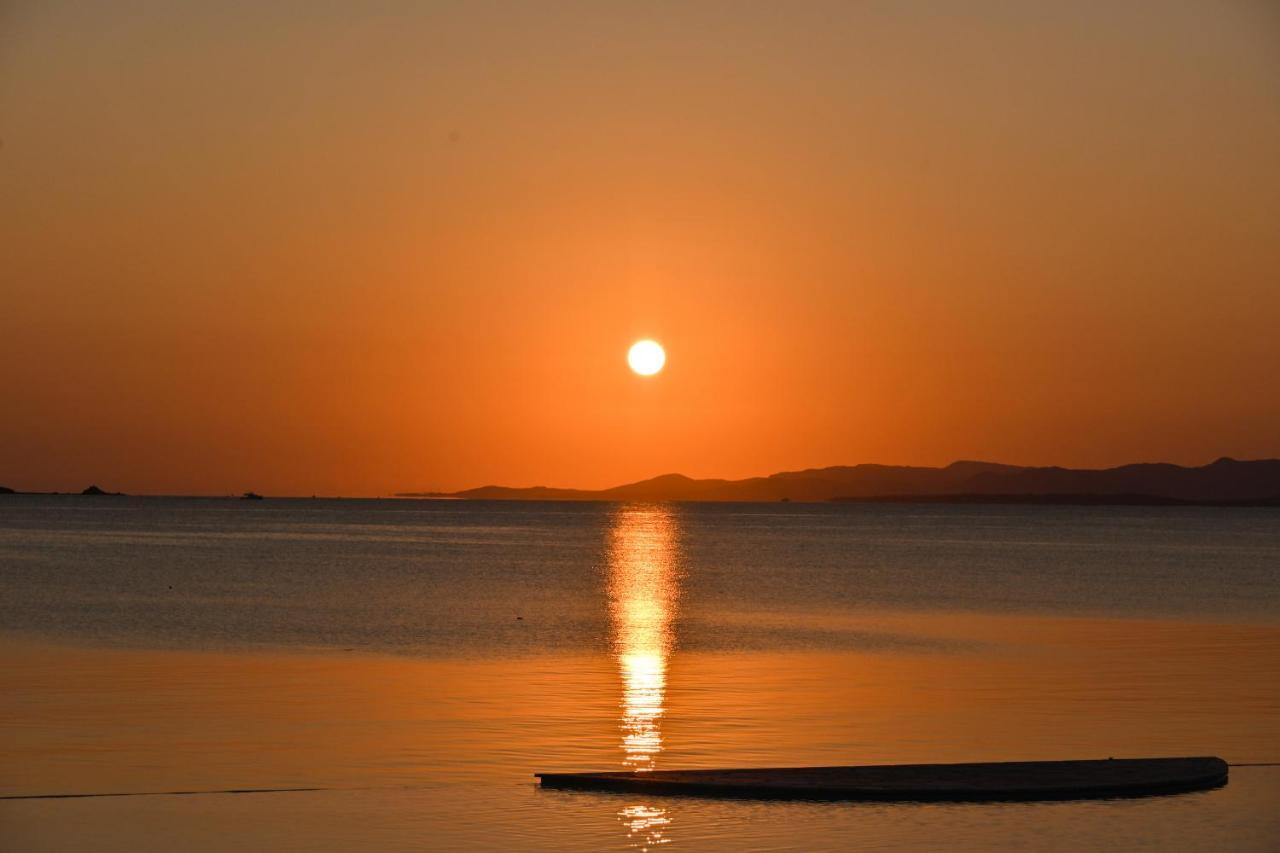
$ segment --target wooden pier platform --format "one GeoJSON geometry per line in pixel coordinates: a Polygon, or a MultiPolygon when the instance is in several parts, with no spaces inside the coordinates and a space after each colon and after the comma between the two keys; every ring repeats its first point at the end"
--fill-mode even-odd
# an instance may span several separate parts
{"type": "Polygon", "coordinates": [[[753,798],[903,801],[986,801],[1083,799],[1144,796],[1204,790],[1226,784],[1229,765],[1218,757],[1181,757],[1177,758],[1120,759],[983,763],[650,771],[643,772],[537,773],[543,787],[658,794],[753,798]]]}

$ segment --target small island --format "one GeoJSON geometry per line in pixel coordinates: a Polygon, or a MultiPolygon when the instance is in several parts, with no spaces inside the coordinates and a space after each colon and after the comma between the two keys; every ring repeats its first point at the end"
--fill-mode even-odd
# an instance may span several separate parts
{"type": "Polygon", "coordinates": [[[84,489],[80,494],[84,496],[124,496],[124,493],[120,492],[112,492],[101,489],[98,485],[91,485],[84,489]]]}

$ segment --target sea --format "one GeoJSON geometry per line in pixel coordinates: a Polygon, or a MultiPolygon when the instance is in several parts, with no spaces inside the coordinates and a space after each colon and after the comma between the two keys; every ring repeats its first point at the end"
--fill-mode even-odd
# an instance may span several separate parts
{"type": "Polygon", "coordinates": [[[1280,851],[1280,511],[1268,508],[507,502],[2,495],[0,511],[0,850],[17,851],[803,850],[1280,851]],[[727,800],[540,789],[535,772],[1181,756],[1218,755],[1234,765],[1225,788],[1175,796],[1049,803],[864,803],[727,800]]]}

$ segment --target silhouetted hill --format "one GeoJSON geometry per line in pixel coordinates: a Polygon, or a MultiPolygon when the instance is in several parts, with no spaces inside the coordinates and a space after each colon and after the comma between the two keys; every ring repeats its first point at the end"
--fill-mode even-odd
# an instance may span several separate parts
{"type": "Polygon", "coordinates": [[[0,494],[12,494],[16,493],[14,489],[7,487],[0,486],[0,494]]]}
{"type": "Polygon", "coordinates": [[[1268,498],[1237,500],[1195,500],[1139,494],[986,494],[962,493],[946,495],[912,495],[861,497],[838,497],[831,500],[841,502],[855,502],[977,504],[1106,506],[1161,506],[1280,507],[1280,496],[1268,498]]]}
{"type": "Polygon", "coordinates": [[[1280,497],[1280,459],[1245,461],[1223,458],[1202,467],[1186,467],[1170,464],[1136,464],[1107,469],[1072,469],[1057,467],[1025,467],[974,461],[959,461],[942,468],[879,465],[871,464],[802,470],[740,480],[694,479],[676,473],[602,490],[563,489],[542,486],[527,488],[488,486],[452,493],[413,493],[406,495],[498,500],[593,500],[616,501],[655,500],[698,501],[826,501],[834,499],[952,500],[964,496],[1036,496],[1039,502],[1049,502],[1053,496],[1072,498],[1074,502],[1141,502],[1266,502],[1280,497]]]}

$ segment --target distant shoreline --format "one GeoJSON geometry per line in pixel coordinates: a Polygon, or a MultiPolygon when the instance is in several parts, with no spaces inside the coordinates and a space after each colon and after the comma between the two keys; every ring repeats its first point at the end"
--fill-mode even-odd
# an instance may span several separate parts
{"type": "MultiPolygon", "coordinates": [[[[940,468],[867,464],[789,471],[737,480],[692,478],[681,474],[668,474],[605,489],[487,486],[459,491],[406,491],[377,497],[411,499],[521,501],[822,503],[831,502],[955,504],[1271,507],[1280,506],[1280,459],[1238,460],[1226,456],[1196,468],[1166,463],[1139,463],[1104,469],[1074,469],[1059,467],[1032,467],[964,460],[940,468]]],[[[121,495],[92,485],[79,494],[96,498],[121,495]]],[[[204,497],[259,501],[264,497],[252,491],[237,496],[209,495],[204,497]]],[[[55,492],[22,492],[0,487],[0,493],[59,494],[55,492]]]]}
{"type": "MultiPolygon", "coordinates": [[[[398,493],[393,495],[357,496],[281,495],[269,497],[271,501],[313,501],[317,500],[362,501],[394,500],[451,503],[693,503],[759,505],[788,504],[859,504],[1013,506],[1086,506],[1280,508],[1280,497],[1237,500],[1190,500],[1138,494],[994,494],[840,496],[824,499],[771,500],[761,499],[574,497],[537,497],[521,498],[461,497],[420,493],[398,493]]],[[[110,497],[156,500],[214,500],[242,502],[246,499],[238,495],[146,494],[112,493],[110,497]]],[[[95,503],[98,496],[72,492],[32,492],[8,490],[0,492],[0,501],[6,496],[21,497],[40,497],[83,498],[95,503]]]]}
{"type": "Polygon", "coordinates": [[[486,486],[454,492],[402,492],[398,497],[504,500],[780,502],[864,501],[869,502],[1066,504],[1081,505],[1168,505],[1265,506],[1280,505],[1280,459],[1239,460],[1223,457],[1203,466],[1188,467],[1166,463],[1139,463],[1104,469],[1074,469],[1059,467],[1030,467],[978,461],[959,461],[941,468],[868,464],[782,472],[739,480],[697,479],[679,474],[670,474],[599,490],[540,486],[528,487],[486,486]]]}

